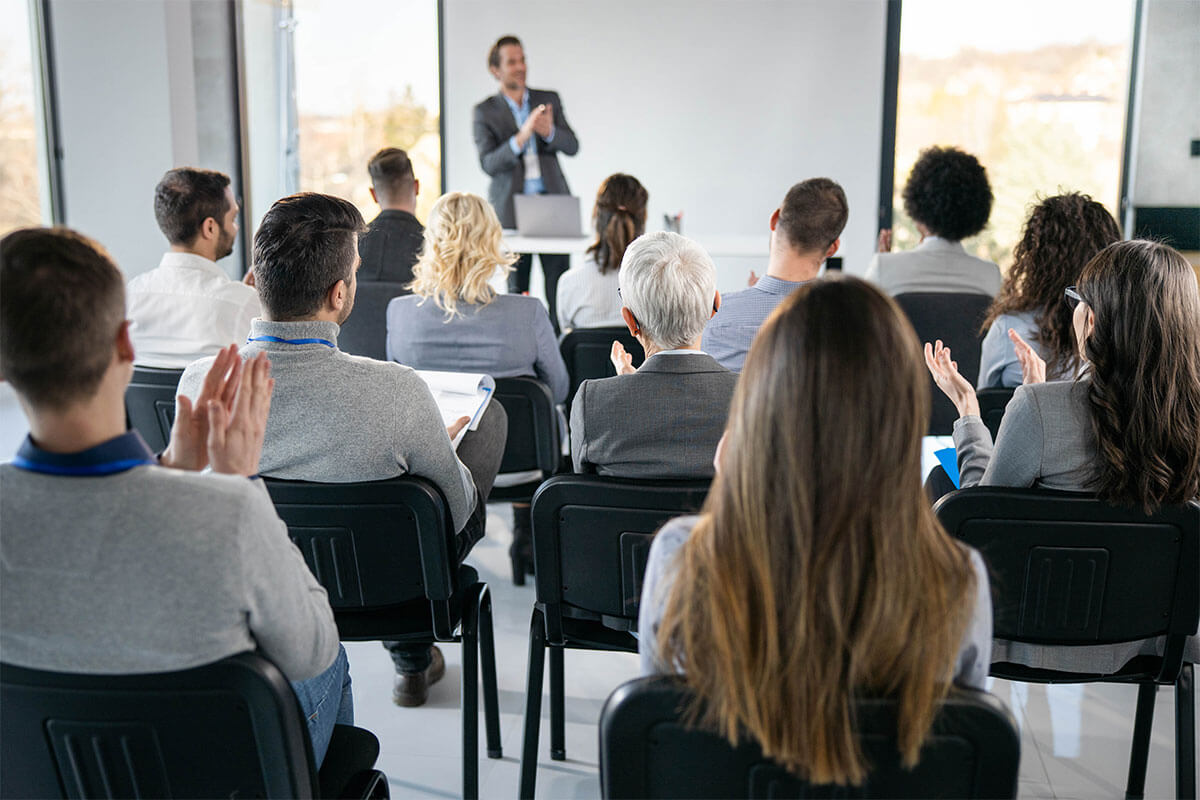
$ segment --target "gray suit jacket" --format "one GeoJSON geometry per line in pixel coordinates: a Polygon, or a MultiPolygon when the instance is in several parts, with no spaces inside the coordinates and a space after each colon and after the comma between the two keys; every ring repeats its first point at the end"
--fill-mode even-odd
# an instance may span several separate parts
{"type": "Polygon", "coordinates": [[[869,263],[865,278],[876,284],[891,296],[906,293],[925,292],[976,293],[994,297],[1000,289],[1002,278],[998,267],[995,263],[969,255],[961,243],[929,236],[911,251],[891,253],[877,253],[869,263]]]}
{"type": "Polygon", "coordinates": [[[634,374],[582,381],[572,404],[570,425],[574,470],[608,476],[657,479],[695,479],[712,477],[715,449],[724,430],[737,377],[705,353],[652,355],[634,374]]]}
{"type": "MultiPolygon", "coordinates": [[[[497,93],[474,106],[473,123],[474,137],[482,169],[491,177],[487,198],[495,210],[504,228],[515,228],[513,196],[522,192],[524,185],[524,164],[520,156],[513,153],[508,140],[519,131],[510,108],[501,93],[497,93]]],[[[542,104],[550,104],[555,130],[553,140],[547,141],[538,136],[537,143],[542,178],[547,194],[569,194],[568,186],[557,159],[558,151],[573,157],[578,151],[578,141],[565,116],[559,97],[556,92],[529,88],[530,109],[542,104]]]]}

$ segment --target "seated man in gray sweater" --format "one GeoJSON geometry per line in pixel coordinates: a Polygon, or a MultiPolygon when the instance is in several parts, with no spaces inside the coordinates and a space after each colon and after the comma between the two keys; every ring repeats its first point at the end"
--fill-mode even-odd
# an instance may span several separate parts
{"type": "MultiPolygon", "coordinates": [[[[485,503],[499,467],[507,431],[507,419],[499,403],[490,403],[475,431],[467,432],[456,453],[450,440],[468,420],[463,417],[448,431],[427,385],[408,366],[342,353],[337,346],[339,327],[353,310],[358,262],[357,236],[366,229],[359,211],[349,201],[321,194],[303,193],[277,200],[264,217],[254,238],[253,271],[265,317],[254,320],[243,357],[268,354],[276,387],[267,424],[260,469],[263,476],[331,483],[379,480],[411,472],[435,482],[446,498],[456,532],[459,563],[484,533],[485,503]]],[[[444,674],[444,661],[435,647],[389,644],[398,673],[393,699],[402,706],[423,705],[430,685],[444,674]]],[[[189,365],[179,384],[179,395],[188,395],[198,389],[211,361],[205,359],[189,365]]]]}
{"type": "Polygon", "coordinates": [[[271,394],[270,364],[263,356],[242,364],[235,347],[222,349],[193,395],[180,398],[169,446],[157,459],[136,432],[125,430],[124,394],[134,361],[121,272],[98,245],[66,229],[24,229],[0,239],[0,374],[14,386],[30,423],[30,434],[11,463],[0,465],[0,644],[5,662],[29,668],[72,673],[143,673],[184,670],[257,648],[290,678],[308,722],[318,764],[323,758],[335,724],[353,722],[349,674],[327,597],[289,538],[260,480],[254,481],[271,394]],[[207,465],[216,475],[196,474],[207,465]]]}

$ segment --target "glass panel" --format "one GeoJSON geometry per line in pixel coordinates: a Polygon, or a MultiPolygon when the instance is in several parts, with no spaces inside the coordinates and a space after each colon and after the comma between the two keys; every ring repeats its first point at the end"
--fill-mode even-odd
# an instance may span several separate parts
{"type": "Polygon", "coordinates": [[[408,151],[420,187],[416,215],[423,221],[440,193],[440,155],[437,0],[298,0],[294,3],[296,92],[299,128],[300,190],[335,194],[356,204],[368,222],[380,211],[369,195],[368,159],[380,148],[391,145],[408,151]]]}
{"type": "Polygon", "coordinates": [[[1004,3],[963,2],[959,0],[904,0],[902,8],[893,235],[893,249],[911,249],[921,238],[903,209],[902,192],[905,180],[921,149],[933,145],[954,145],[975,155],[987,169],[995,198],[989,224],[979,235],[963,242],[969,252],[994,261],[1006,271],[1028,209],[1038,196],[1074,190],[1089,194],[1119,218],[1117,209],[1134,12],[1134,0],[1010,0],[1004,3]]]}
{"type": "Polygon", "coordinates": [[[19,227],[42,224],[43,218],[39,172],[39,130],[35,101],[29,10],[27,0],[0,0],[0,236],[19,227]]]}

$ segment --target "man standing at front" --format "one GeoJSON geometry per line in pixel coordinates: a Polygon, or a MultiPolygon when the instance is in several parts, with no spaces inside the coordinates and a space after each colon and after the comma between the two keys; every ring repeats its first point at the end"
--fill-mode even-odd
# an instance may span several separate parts
{"type": "MultiPolygon", "coordinates": [[[[526,64],[521,42],[514,36],[503,36],[493,45],[488,56],[489,71],[500,83],[500,92],[476,104],[473,117],[474,137],[482,168],[491,178],[487,196],[505,229],[515,228],[514,196],[518,194],[570,194],[557,159],[558,152],[573,156],[578,152],[578,141],[565,117],[559,97],[554,91],[529,89],[526,84],[526,64]]],[[[551,321],[557,324],[555,301],[558,278],[570,266],[567,254],[540,254],[551,321]]],[[[521,293],[529,290],[532,253],[521,254],[508,279],[509,292],[521,293]]]]}
{"type": "Polygon", "coordinates": [[[214,171],[184,167],[168,170],[155,189],[154,215],[170,246],[157,268],[135,276],[128,284],[128,316],[135,324],[130,332],[140,365],[178,369],[201,357],[215,355],[223,346],[244,341],[252,319],[260,315],[258,296],[251,287],[229,278],[216,262],[231,254],[238,230],[237,217],[239,208],[227,175],[214,171]]]}

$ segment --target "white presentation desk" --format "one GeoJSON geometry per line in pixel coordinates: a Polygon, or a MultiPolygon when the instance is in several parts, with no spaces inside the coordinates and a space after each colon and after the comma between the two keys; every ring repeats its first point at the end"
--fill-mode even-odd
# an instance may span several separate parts
{"type": "MultiPolygon", "coordinates": [[[[699,235],[692,238],[706,250],[711,257],[767,257],[769,248],[769,232],[754,235],[699,235]]],[[[527,237],[518,235],[515,230],[505,230],[503,242],[510,251],[516,253],[555,253],[582,254],[594,240],[592,236],[563,238],[551,237],[527,237]]]]}

